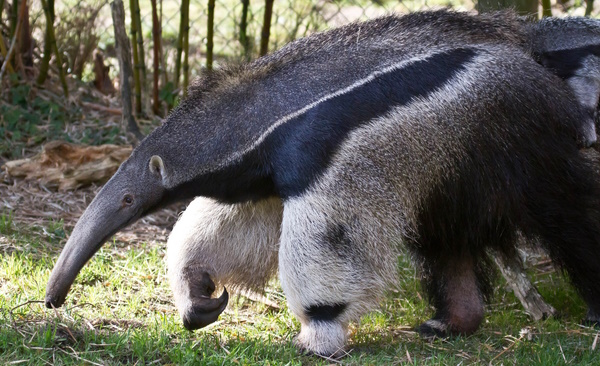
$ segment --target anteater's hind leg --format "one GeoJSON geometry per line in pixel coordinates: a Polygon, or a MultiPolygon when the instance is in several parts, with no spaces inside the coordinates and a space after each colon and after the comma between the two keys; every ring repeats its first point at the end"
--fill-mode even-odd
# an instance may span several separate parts
{"type": "Polygon", "coordinates": [[[483,320],[484,314],[484,295],[481,282],[486,277],[481,267],[482,261],[469,255],[450,255],[444,258],[428,262],[426,270],[427,274],[425,282],[431,300],[436,309],[435,316],[418,327],[417,331],[424,337],[445,337],[452,334],[462,334],[467,335],[476,331],[483,320]]]}
{"type": "Polygon", "coordinates": [[[168,274],[176,305],[187,329],[196,329],[202,327],[215,320],[226,304],[226,294],[221,301],[210,298],[216,286],[222,285],[230,289],[246,289],[261,290],[268,280],[276,274],[282,209],[281,200],[277,198],[238,204],[224,204],[208,198],[198,197],[191,203],[178,221],[169,237],[167,245],[167,260],[168,274]]]}
{"type": "Polygon", "coordinates": [[[568,191],[559,192],[552,195],[546,195],[545,199],[539,198],[530,201],[531,228],[532,234],[537,234],[542,238],[542,243],[547,249],[553,261],[566,271],[571,281],[587,304],[589,309],[587,321],[596,323],[600,322],[600,206],[598,202],[599,198],[591,191],[574,188],[568,191]]]}

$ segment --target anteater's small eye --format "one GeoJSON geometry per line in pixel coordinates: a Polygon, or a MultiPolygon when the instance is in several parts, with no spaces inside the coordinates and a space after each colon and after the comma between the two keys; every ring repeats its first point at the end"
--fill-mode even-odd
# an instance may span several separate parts
{"type": "Polygon", "coordinates": [[[129,206],[133,204],[134,200],[132,196],[128,194],[124,196],[122,201],[124,205],[129,206]]]}

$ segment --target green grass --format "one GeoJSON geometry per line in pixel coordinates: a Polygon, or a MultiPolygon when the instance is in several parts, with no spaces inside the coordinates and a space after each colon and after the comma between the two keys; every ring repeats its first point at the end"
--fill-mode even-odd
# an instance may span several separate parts
{"type": "MultiPolygon", "coordinates": [[[[218,322],[200,331],[189,332],[184,329],[173,305],[165,274],[164,245],[107,243],[83,269],[72,288],[64,308],[47,310],[42,303],[46,281],[64,240],[63,222],[49,222],[42,228],[20,226],[13,222],[9,213],[2,213],[0,220],[0,364],[110,364],[295,365],[329,365],[332,361],[300,354],[292,345],[292,338],[299,330],[299,325],[280,300],[281,310],[275,310],[242,297],[230,300],[230,305],[218,322]]],[[[411,328],[430,317],[432,311],[425,301],[413,268],[406,262],[400,262],[401,285],[386,298],[379,310],[365,316],[360,324],[353,324],[350,330],[349,355],[340,361],[345,364],[370,365],[417,364],[421,365],[512,364],[525,365],[596,364],[600,362],[600,344],[592,350],[598,331],[578,325],[585,312],[585,306],[557,273],[534,276],[546,299],[559,310],[562,317],[538,322],[530,321],[515,298],[499,282],[494,300],[487,308],[485,321],[480,330],[470,337],[454,337],[447,340],[425,341],[412,332],[411,328]]],[[[268,293],[275,294],[281,292],[275,282],[268,293]]]]}

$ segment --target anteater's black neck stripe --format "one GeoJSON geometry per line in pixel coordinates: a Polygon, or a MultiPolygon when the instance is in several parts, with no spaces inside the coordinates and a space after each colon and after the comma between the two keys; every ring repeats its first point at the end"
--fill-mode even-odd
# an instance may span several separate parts
{"type": "Polygon", "coordinates": [[[391,67],[373,74],[369,77],[317,103],[313,103],[310,108],[306,108],[283,123],[279,123],[276,130],[264,138],[263,149],[269,152],[273,170],[272,174],[277,192],[281,197],[286,198],[300,195],[327,167],[334,153],[352,131],[397,107],[408,104],[416,98],[422,99],[440,89],[461,71],[476,55],[476,50],[468,48],[461,48],[435,54],[427,58],[406,64],[401,67],[391,67]]]}

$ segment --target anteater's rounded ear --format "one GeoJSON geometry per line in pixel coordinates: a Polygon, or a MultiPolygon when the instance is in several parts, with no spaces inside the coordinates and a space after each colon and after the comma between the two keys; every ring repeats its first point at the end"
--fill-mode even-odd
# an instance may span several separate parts
{"type": "Polygon", "coordinates": [[[166,178],[166,174],[163,161],[161,157],[157,155],[155,155],[150,158],[149,165],[149,169],[151,173],[155,174],[163,180],[166,178]]]}

